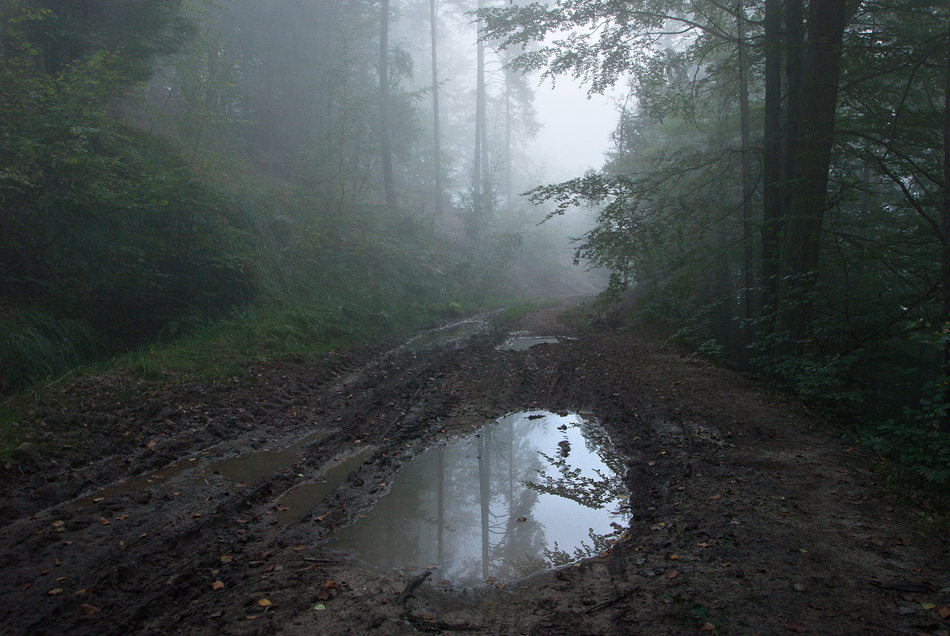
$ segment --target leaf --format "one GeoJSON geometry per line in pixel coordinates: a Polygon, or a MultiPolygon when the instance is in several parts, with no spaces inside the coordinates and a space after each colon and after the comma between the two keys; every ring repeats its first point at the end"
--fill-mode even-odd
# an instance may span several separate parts
{"type": "Polygon", "coordinates": [[[942,606],[937,608],[936,612],[942,619],[946,619],[950,618],[950,606],[942,606]]]}
{"type": "Polygon", "coordinates": [[[221,563],[226,564],[232,562],[233,558],[231,555],[222,555],[219,559],[221,563]]]}
{"type": "Polygon", "coordinates": [[[670,579],[676,578],[679,574],[678,570],[674,569],[669,569],[664,574],[665,578],[670,579]]]}
{"type": "Polygon", "coordinates": [[[321,603],[314,606],[314,610],[321,611],[327,610],[324,604],[321,603]]]}
{"type": "Polygon", "coordinates": [[[53,588],[55,589],[51,589],[46,593],[51,596],[55,596],[60,594],[64,591],[63,590],[62,588],[53,588]]]}
{"type": "Polygon", "coordinates": [[[223,582],[219,580],[215,580],[211,585],[213,590],[220,590],[224,588],[225,587],[223,582]]]}
{"type": "Polygon", "coordinates": [[[273,605],[271,601],[265,598],[258,601],[258,605],[262,607],[269,607],[273,605]]]}
{"type": "Polygon", "coordinates": [[[91,605],[87,603],[83,603],[80,607],[81,611],[86,615],[92,615],[101,612],[101,609],[91,605]]]}
{"type": "Polygon", "coordinates": [[[711,631],[715,630],[715,625],[710,622],[706,622],[700,629],[700,631],[711,631]]]}
{"type": "Polygon", "coordinates": [[[921,602],[920,604],[923,609],[927,610],[931,610],[936,608],[937,607],[935,603],[931,602],[921,602]]]}
{"type": "Polygon", "coordinates": [[[809,630],[804,626],[795,622],[789,619],[783,625],[786,630],[792,631],[798,633],[804,633],[809,630]]]}

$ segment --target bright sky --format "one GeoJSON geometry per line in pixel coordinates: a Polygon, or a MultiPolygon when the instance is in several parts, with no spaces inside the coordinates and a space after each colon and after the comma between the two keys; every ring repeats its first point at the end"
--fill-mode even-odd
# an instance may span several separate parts
{"type": "Polygon", "coordinates": [[[537,138],[529,147],[530,152],[539,168],[543,168],[546,180],[559,181],[583,175],[588,167],[597,169],[602,166],[605,152],[609,149],[609,138],[618,118],[612,96],[596,95],[588,99],[586,90],[570,77],[559,77],[553,89],[549,79],[535,89],[535,105],[542,128],[537,138]]]}

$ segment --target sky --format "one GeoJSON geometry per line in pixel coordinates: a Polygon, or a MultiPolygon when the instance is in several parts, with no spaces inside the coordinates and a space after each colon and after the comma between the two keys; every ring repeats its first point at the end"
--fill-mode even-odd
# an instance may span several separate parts
{"type": "Polygon", "coordinates": [[[596,169],[601,167],[610,144],[609,138],[618,118],[612,96],[596,95],[588,99],[586,90],[570,77],[559,77],[554,88],[548,79],[535,88],[535,105],[542,128],[537,137],[529,147],[529,151],[539,168],[543,168],[545,179],[560,181],[583,175],[588,167],[596,169]]]}

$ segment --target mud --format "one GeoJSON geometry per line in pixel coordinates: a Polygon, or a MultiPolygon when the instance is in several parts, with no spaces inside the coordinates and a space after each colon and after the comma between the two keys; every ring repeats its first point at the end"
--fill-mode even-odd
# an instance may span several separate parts
{"type": "Polygon", "coordinates": [[[443,335],[417,334],[411,347],[400,341],[338,352],[317,361],[302,359],[259,363],[243,377],[204,383],[157,383],[118,373],[92,377],[62,388],[34,410],[50,452],[20,457],[5,468],[0,498],[0,627],[10,635],[215,634],[409,634],[414,633],[531,634],[947,634],[941,609],[950,605],[945,538],[920,535],[911,512],[888,500],[860,448],[851,448],[811,420],[793,413],[752,381],[689,356],[642,334],[581,332],[559,319],[559,307],[530,313],[517,325],[457,329],[443,335]],[[424,570],[392,570],[368,564],[333,540],[387,493],[400,465],[443,439],[455,438],[512,411],[591,412],[606,428],[624,462],[631,512],[615,542],[593,557],[520,580],[493,580],[461,589],[424,570]],[[288,518],[287,492],[322,481],[336,465],[358,455],[346,475],[311,509],[288,518]],[[263,453],[283,459],[243,480],[226,476],[222,463],[263,453]],[[512,334],[524,332],[560,340],[516,352],[496,349],[512,334]]]}

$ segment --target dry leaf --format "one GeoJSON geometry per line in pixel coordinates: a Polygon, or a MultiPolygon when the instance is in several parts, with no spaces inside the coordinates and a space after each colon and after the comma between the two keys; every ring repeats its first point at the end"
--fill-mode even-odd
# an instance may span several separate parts
{"type": "Polygon", "coordinates": [[[305,549],[307,547],[303,544],[301,543],[297,543],[292,549],[295,551],[300,551],[305,549]]]}
{"type": "Polygon", "coordinates": [[[76,596],[84,595],[90,592],[90,588],[83,588],[74,592],[73,595],[76,596]]]}
{"type": "Polygon", "coordinates": [[[670,569],[665,572],[664,576],[668,579],[672,579],[678,576],[679,572],[675,569],[670,569]]]}
{"type": "Polygon", "coordinates": [[[718,494],[711,496],[707,499],[713,500],[717,500],[721,499],[722,495],[721,494],[718,494]]]}
{"type": "Polygon", "coordinates": [[[88,615],[92,615],[101,612],[101,609],[91,605],[87,603],[83,603],[80,607],[83,614],[88,615]]]}
{"type": "Polygon", "coordinates": [[[936,613],[943,619],[947,620],[946,619],[950,618],[950,606],[943,606],[936,609],[936,613]]]}
{"type": "Polygon", "coordinates": [[[272,606],[272,602],[265,598],[258,601],[258,605],[262,607],[267,607],[272,606]]]}
{"type": "Polygon", "coordinates": [[[106,519],[104,517],[100,517],[99,523],[102,525],[110,525],[110,522],[106,519]]]}
{"type": "Polygon", "coordinates": [[[64,590],[61,588],[55,588],[48,591],[47,594],[53,596],[61,594],[64,590]]]}
{"type": "Polygon", "coordinates": [[[715,630],[715,625],[710,622],[706,622],[700,629],[700,631],[711,631],[715,630]]]}
{"type": "Polygon", "coordinates": [[[795,622],[790,619],[787,619],[783,627],[787,630],[798,633],[805,633],[809,630],[804,626],[795,622]]]}
{"type": "Polygon", "coordinates": [[[220,590],[224,588],[225,587],[223,582],[219,580],[217,580],[212,583],[212,589],[215,590],[220,590]]]}
{"type": "Polygon", "coordinates": [[[421,613],[420,616],[422,619],[430,621],[435,620],[435,616],[431,614],[425,613],[421,613]]]}
{"type": "Polygon", "coordinates": [[[221,563],[226,564],[232,562],[233,558],[231,555],[222,555],[219,559],[221,563]]]}
{"type": "Polygon", "coordinates": [[[332,580],[326,580],[325,584],[325,588],[329,589],[338,588],[336,581],[332,580]]]}

